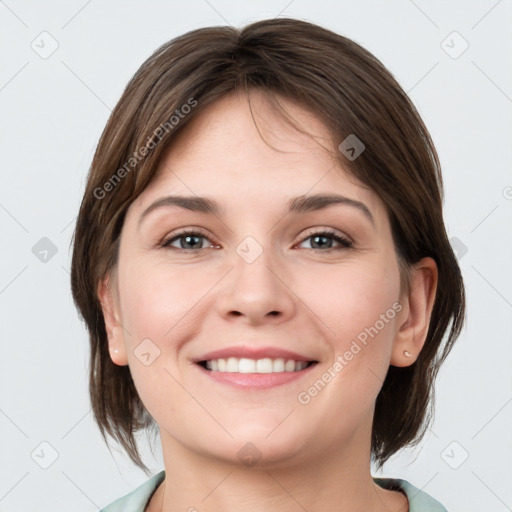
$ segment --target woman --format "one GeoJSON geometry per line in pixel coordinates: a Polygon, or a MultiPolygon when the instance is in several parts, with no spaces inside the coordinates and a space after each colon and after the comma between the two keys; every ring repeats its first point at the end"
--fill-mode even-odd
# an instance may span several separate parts
{"type": "Polygon", "coordinates": [[[138,69],[111,115],[95,154],[75,230],[72,275],[73,297],[89,329],[91,346],[90,392],[95,416],[102,433],[119,441],[135,463],[144,468],[134,436],[138,430],[158,426],[165,469],[144,485],[107,507],[105,511],[238,510],[288,510],[443,511],[443,505],[404,480],[371,478],[371,459],[380,465],[400,449],[420,440],[427,425],[435,376],[461,330],[464,317],[464,290],[460,270],[447,238],[442,215],[442,183],[439,163],[431,138],[412,103],[383,65],[358,44],[313,24],[291,19],[260,20],[240,31],[222,26],[192,31],[162,46],[138,69]]]}

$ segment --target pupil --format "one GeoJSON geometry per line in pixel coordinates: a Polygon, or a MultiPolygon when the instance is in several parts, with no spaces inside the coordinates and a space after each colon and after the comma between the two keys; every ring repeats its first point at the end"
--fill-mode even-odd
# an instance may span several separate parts
{"type": "MultiPolygon", "coordinates": [[[[195,236],[186,236],[184,237],[185,241],[185,244],[197,245],[192,242],[193,239],[197,240],[201,237],[195,236]]],[[[182,248],[186,248],[188,247],[184,247],[183,242],[182,244],[182,248]]],[[[199,245],[201,245],[200,243],[199,241],[199,245]]]]}
{"type": "Polygon", "coordinates": [[[324,243],[320,242],[321,243],[317,242],[320,240],[324,240],[324,242],[327,238],[327,240],[332,242],[329,237],[316,235],[318,236],[314,236],[313,239],[314,240],[313,245],[318,245],[318,243],[320,247],[324,247],[329,244],[324,243]]]}

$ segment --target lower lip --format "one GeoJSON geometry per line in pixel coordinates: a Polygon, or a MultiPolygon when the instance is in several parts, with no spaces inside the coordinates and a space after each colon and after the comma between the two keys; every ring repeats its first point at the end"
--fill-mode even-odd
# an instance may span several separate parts
{"type": "Polygon", "coordinates": [[[249,389],[264,389],[285,384],[296,380],[308,374],[314,368],[315,363],[302,370],[291,372],[263,373],[254,373],[222,372],[208,370],[199,365],[196,365],[205,375],[217,382],[240,388],[249,389]]]}

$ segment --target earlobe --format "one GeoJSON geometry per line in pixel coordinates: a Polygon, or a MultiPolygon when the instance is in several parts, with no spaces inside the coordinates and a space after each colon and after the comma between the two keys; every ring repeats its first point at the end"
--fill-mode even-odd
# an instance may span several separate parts
{"type": "Polygon", "coordinates": [[[111,281],[109,275],[101,281],[98,287],[98,296],[101,306],[108,339],[109,351],[111,358],[115,365],[123,366],[128,364],[122,326],[118,319],[119,315],[117,308],[111,281]]]}
{"type": "Polygon", "coordinates": [[[109,335],[109,350],[110,356],[114,364],[121,366],[126,366],[128,363],[126,355],[126,351],[124,341],[122,334],[122,328],[119,324],[119,326],[114,327],[113,337],[111,338],[109,335]]]}
{"type": "Polygon", "coordinates": [[[411,279],[409,291],[401,302],[405,304],[399,322],[392,352],[390,364],[399,367],[409,366],[416,361],[426,340],[437,288],[438,274],[437,265],[431,257],[425,257],[411,268],[411,279]]]}

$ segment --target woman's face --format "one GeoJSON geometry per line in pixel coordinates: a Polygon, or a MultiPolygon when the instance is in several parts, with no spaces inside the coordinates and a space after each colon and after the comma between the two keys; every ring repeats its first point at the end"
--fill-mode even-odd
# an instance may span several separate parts
{"type": "MultiPolygon", "coordinates": [[[[390,364],[394,340],[407,311],[401,304],[399,271],[387,214],[378,196],[345,172],[311,137],[300,133],[275,114],[259,92],[251,92],[252,110],[263,139],[255,126],[246,97],[233,95],[214,103],[182,132],[162,161],[157,176],[130,207],[122,231],[116,279],[115,316],[122,327],[110,329],[110,346],[120,350],[111,356],[116,364],[128,364],[142,401],[159,425],[164,449],[179,446],[205,456],[228,461],[298,462],[323,453],[369,449],[374,403],[390,364]]],[[[298,122],[327,146],[332,136],[316,117],[285,100],[281,101],[298,122]]]]}

